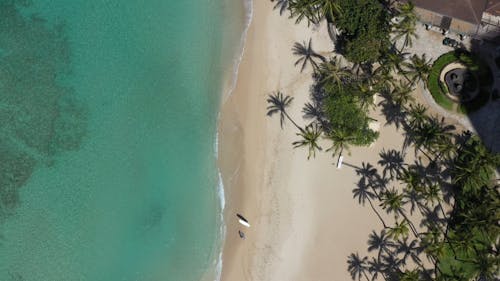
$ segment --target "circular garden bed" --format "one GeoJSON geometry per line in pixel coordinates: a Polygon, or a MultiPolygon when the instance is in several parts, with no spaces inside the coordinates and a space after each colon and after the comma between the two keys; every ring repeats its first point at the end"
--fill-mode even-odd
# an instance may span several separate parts
{"type": "Polygon", "coordinates": [[[480,108],[489,101],[491,86],[493,80],[491,72],[488,66],[478,58],[463,50],[454,50],[439,57],[434,63],[428,78],[428,88],[434,99],[438,104],[447,110],[462,113],[470,113],[480,108]]]}

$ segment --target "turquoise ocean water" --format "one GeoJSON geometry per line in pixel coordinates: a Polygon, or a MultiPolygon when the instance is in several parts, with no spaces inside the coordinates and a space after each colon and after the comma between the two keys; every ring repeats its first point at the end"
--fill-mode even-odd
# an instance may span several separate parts
{"type": "Polygon", "coordinates": [[[222,87],[233,68],[245,22],[242,0],[42,0],[24,1],[0,0],[0,160],[0,280],[32,281],[199,280],[204,273],[215,277],[223,234],[216,162],[216,125],[222,87]]]}

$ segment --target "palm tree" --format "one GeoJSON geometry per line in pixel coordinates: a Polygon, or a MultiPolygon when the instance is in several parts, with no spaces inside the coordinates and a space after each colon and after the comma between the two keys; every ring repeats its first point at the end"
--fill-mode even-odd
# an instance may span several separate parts
{"type": "Polygon", "coordinates": [[[322,19],[326,19],[328,22],[332,22],[341,12],[340,7],[336,0],[289,0],[289,9],[291,13],[291,17],[297,17],[296,22],[297,23],[301,22],[304,18],[308,20],[308,24],[318,24],[322,19]]]}
{"type": "MultiPolygon", "coordinates": [[[[402,63],[405,68],[406,68],[403,73],[409,76],[409,79],[413,86],[416,82],[425,81],[430,73],[431,69],[431,59],[427,60],[426,56],[424,53],[422,56],[414,55],[411,57],[409,62],[402,63]]],[[[425,88],[425,83],[423,83],[425,88]]]]}
{"type": "MultiPolygon", "coordinates": [[[[496,199],[489,199],[481,198],[482,204],[463,212],[459,215],[460,221],[462,219],[461,226],[467,226],[471,228],[482,229],[488,230],[495,226],[497,226],[499,213],[498,209],[500,203],[488,203],[488,201],[498,200],[496,199]]],[[[480,237],[483,239],[475,239],[480,242],[482,242],[478,244],[484,244],[483,240],[487,240],[486,238],[480,237]]],[[[495,243],[490,241],[484,248],[491,248],[489,247],[495,243]]],[[[493,195],[495,198],[499,198],[498,192],[497,194],[493,195]]],[[[488,235],[484,235],[484,237],[488,237],[488,235]]]]}
{"type": "Polygon", "coordinates": [[[412,94],[413,90],[413,89],[410,84],[406,84],[400,81],[398,84],[394,85],[394,86],[390,94],[391,97],[396,104],[400,106],[403,106],[410,102],[414,102],[415,100],[412,94]]]}
{"type": "Polygon", "coordinates": [[[398,7],[399,12],[399,16],[403,18],[399,23],[395,25],[395,31],[396,33],[395,40],[398,40],[400,38],[404,38],[403,48],[408,46],[412,46],[412,41],[418,37],[415,26],[417,18],[414,9],[414,4],[410,1],[402,4],[398,7]]]}
{"type": "Polygon", "coordinates": [[[375,198],[375,194],[369,190],[369,186],[366,184],[366,180],[365,178],[361,178],[357,185],[357,188],[353,189],[353,198],[358,198],[358,203],[364,206],[365,202],[368,201],[370,205],[370,206],[377,216],[383,225],[384,228],[387,228],[387,226],[379,213],[375,208],[371,200],[371,199],[375,198]]]}
{"type": "MultiPolygon", "coordinates": [[[[415,166],[411,166],[407,169],[403,169],[398,178],[401,183],[405,185],[404,191],[410,192],[415,191],[417,194],[415,199],[421,199],[417,201],[421,201],[422,197],[422,193],[424,193],[425,189],[424,184],[424,180],[419,172],[415,166]]],[[[413,212],[414,208],[414,202],[412,202],[411,213],[413,212]]]]}
{"type": "Polygon", "coordinates": [[[332,146],[326,150],[327,152],[332,151],[333,151],[332,157],[333,157],[337,154],[341,157],[344,149],[346,149],[349,153],[349,147],[350,143],[356,138],[353,136],[349,135],[346,131],[342,130],[332,130],[326,134],[326,137],[332,141],[332,146]]]}
{"type": "Polygon", "coordinates": [[[329,61],[324,62],[319,65],[316,75],[319,77],[319,84],[324,85],[328,83],[337,84],[340,89],[341,86],[344,79],[352,75],[347,68],[341,66],[340,60],[335,57],[331,57],[329,61]]]}
{"type": "Polygon", "coordinates": [[[441,237],[441,232],[436,228],[434,229],[428,229],[430,230],[422,235],[421,241],[421,245],[425,254],[426,254],[428,258],[433,260],[436,267],[439,257],[445,252],[445,247],[444,242],[441,237]]]}
{"type": "Polygon", "coordinates": [[[324,57],[314,51],[312,47],[312,40],[310,39],[307,45],[305,41],[302,44],[297,42],[296,41],[292,49],[294,55],[301,57],[295,62],[295,66],[299,65],[297,64],[302,64],[301,69],[301,73],[305,68],[308,62],[311,64],[314,70],[317,70],[319,66],[315,60],[315,59],[319,59],[324,62],[326,61],[324,57]]]}
{"type": "Polygon", "coordinates": [[[413,40],[418,38],[418,36],[416,32],[416,25],[415,27],[416,22],[414,19],[406,18],[405,17],[402,21],[395,25],[394,30],[395,35],[394,37],[394,41],[396,41],[402,38],[404,39],[401,49],[401,51],[405,48],[409,46],[410,48],[413,44],[413,40]]]}
{"type": "Polygon", "coordinates": [[[406,133],[408,138],[405,142],[414,144],[416,150],[419,150],[428,157],[430,161],[436,161],[433,159],[420,148],[423,148],[432,154],[438,156],[437,159],[442,155],[448,152],[452,149],[451,140],[455,127],[452,125],[445,124],[444,118],[439,119],[436,117],[426,117],[425,121],[408,129],[406,133]]]}
{"type": "Polygon", "coordinates": [[[319,21],[317,10],[313,3],[309,0],[288,0],[288,8],[291,14],[290,18],[296,18],[296,23],[300,23],[303,19],[307,19],[308,25],[312,23],[316,25],[319,21]]]}
{"type": "Polygon", "coordinates": [[[417,18],[414,9],[415,8],[414,4],[410,1],[403,3],[401,3],[398,8],[399,15],[403,17],[404,18],[408,18],[412,20],[416,20],[417,18]]]}
{"type": "Polygon", "coordinates": [[[267,103],[268,101],[267,114],[268,116],[272,116],[276,113],[280,113],[280,125],[282,129],[283,127],[285,117],[290,121],[301,131],[303,129],[295,123],[291,118],[286,111],[286,108],[289,107],[293,100],[293,97],[287,96],[289,95],[284,96],[282,92],[278,91],[268,96],[267,103]]]}
{"type": "Polygon", "coordinates": [[[314,0],[313,3],[319,8],[320,18],[324,18],[329,22],[333,22],[337,15],[341,14],[341,9],[339,4],[336,1],[338,0],[314,0]]]}
{"type": "Polygon", "coordinates": [[[357,88],[356,96],[360,104],[360,107],[365,110],[368,110],[369,108],[374,106],[374,99],[375,91],[374,91],[372,86],[365,82],[360,82],[356,84],[357,88]]]}
{"type": "Polygon", "coordinates": [[[355,253],[351,253],[351,254],[348,258],[348,270],[350,273],[353,280],[361,280],[362,275],[367,279],[365,280],[370,281],[366,273],[368,269],[367,264],[367,257],[360,258],[358,253],[354,254],[355,253]]]}
{"type": "Polygon", "coordinates": [[[307,126],[297,134],[298,136],[302,137],[302,139],[298,141],[293,142],[294,148],[300,147],[303,146],[307,146],[309,151],[308,150],[308,155],[307,159],[309,160],[311,156],[315,157],[316,151],[316,150],[321,151],[322,149],[318,144],[317,142],[322,132],[320,128],[317,123],[312,123],[307,126]]]}
{"type": "Polygon", "coordinates": [[[415,269],[411,270],[406,270],[400,274],[400,281],[418,281],[422,280],[421,277],[421,273],[419,270],[415,269]]]}
{"type": "Polygon", "coordinates": [[[405,219],[404,219],[400,222],[396,221],[395,226],[389,228],[388,233],[389,236],[395,239],[398,239],[400,236],[404,238],[407,238],[409,233],[409,225],[407,220],[405,219]]]}
{"type": "Polygon", "coordinates": [[[387,173],[389,174],[391,181],[395,177],[399,177],[404,168],[405,164],[404,159],[405,155],[402,152],[391,149],[386,152],[384,148],[378,155],[382,158],[378,162],[379,165],[383,166],[383,177],[386,177],[387,173]]]}
{"type": "Polygon", "coordinates": [[[475,275],[479,278],[476,280],[497,280],[498,276],[499,264],[499,260],[498,256],[493,256],[485,254],[481,254],[476,256],[476,260],[473,264],[473,269],[476,273],[475,275]]]}
{"type": "Polygon", "coordinates": [[[394,72],[400,72],[401,70],[401,66],[402,66],[406,56],[408,55],[408,53],[404,53],[398,50],[394,44],[393,42],[390,49],[385,53],[381,59],[380,63],[382,68],[384,68],[389,71],[394,72]]]}
{"type": "Polygon", "coordinates": [[[389,214],[394,213],[394,214],[396,218],[399,216],[400,212],[403,208],[403,195],[398,193],[398,192],[394,187],[390,190],[386,190],[383,195],[381,204],[379,205],[389,214]]]}
{"type": "Polygon", "coordinates": [[[273,8],[273,9],[277,9],[279,8],[280,15],[282,15],[287,8],[288,8],[288,4],[289,0],[270,0],[273,2],[277,1],[276,2],[276,4],[273,8]]]}
{"type": "Polygon", "coordinates": [[[387,91],[391,86],[393,84],[394,78],[391,73],[391,66],[385,65],[385,62],[382,61],[380,66],[376,69],[373,72],[371,79],[373,82],[374,89],[378,92],[380,92],[387,91]]]}
{"type": "Polygon", "coordinates": [[[427,116],[426,112],[427,108],[423,105],[419,103],[415,104],[410,104],[408,113],[409,119],[408,125],[411,127],[416,127],[420,126],[424,123],[427,116]]]}
{"type": "Polygon", "coordinates": [[[483,186],[489,185],[494,176],[494,171],[500,164],[500,154],[491,154],[482,143],[478,136],[474,135],[457,151],[457,156],[454,160],[454,167],[452,171],[452,182],[461,188],[461,193],[477,194],[483,186]]]}
{"type": "Polygon", "coordinates": [[[386,190],[382,199],[381,205],[383,209],[387,211],[387,214],[394,213],[396,220],[400,215],[404,217],[404,219],[402,223],[398,225],[399,229],[397,230],[403,230],[404,226],[409,224],[410,227],[415,237],[419,237],[416,229],[410,221],[404,212],[404,205],[405,203],[403,194],[399,194],[395,187],[390,190],[386,190]]]}
{"type": "Polygon", "coordinates": [[[426,204],[430,203],[433,205],[437,203],[438,206],[442,214],[445,221],[447,221],[447,216],[441,203],[442,199],[441,188],[439,185],[435,184],[429,184],[431,185],[427,185],[425,190],[423,194],[423,198],[424,198],[426,204]]]}

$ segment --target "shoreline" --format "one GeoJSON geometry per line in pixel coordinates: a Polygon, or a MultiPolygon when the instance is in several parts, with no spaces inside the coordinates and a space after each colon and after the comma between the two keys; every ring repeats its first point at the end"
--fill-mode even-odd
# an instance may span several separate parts
{"type": "Polygon", "coordinates": [[[223,77],[223,84],[220,103],[220,108],[217,123],[219,126],[222,107],[225,102],[231,95],[234,91],[238,80],[238,75],[240,67],[245,51],[245,47],[249,30],[252,23],[253,15],[253,5],[254,0],[239,0],[243,2],[243,12],[245,16],[244,22],[244,26],[240,36],[238,48],[235,51],[235,56],[234,56],[231,64],[232,70],[227,76],[229,77],[223,77]]]}
{"type": "MultiPolygon", "coordinates": [[[[352,191],[359,179],[352,167],[368,162],[376,165],[381,148],[398,148],[402,143],[402,134],[392,127],[380,126],[381,138],[370,147],[353,147],[351,155],[345,157],[345,166],[339,171],[332,165],[335,161],[329,153],[320,153],[315,159],[307,160],[306,149],[293,149],[291,143],[298,139],[292,125],[287,123],[281,130],[278,116],[266,117],[266,96],[277,89],[293,97],[294,101],[289,110],[290,116],[302,126],[307,121],[302,118],[301,106],[309,99],[309,88],[312,83],[312,70],[309,65],[303,73],[294,65],[296,59],[291,50],[294,43],[312,39],[314,50],[325,56],[332,56],[333,46],[325,25],[308,27],[306,22],[297,24],[285,13],[280,16],[279,11],[272,9],[275,3],[268,1],[253,1],[253,19],[248,29],[234,90],[221,104],[218,127],[219,143],[218,166],[223,178],[226,205],[223,212],[226,234],[223,243],[221,280],[349,280],[350,276],[347,270],[347,256],[353,252],[366,253],[366,239],[372,230],[379,230],[380,222],[376,216],[352,198],[352,191]],[[243,215],[250,221],[251,228],[245,228],[238,224],[236,217],[237,212],[243,215]],[[246,239],[240,239],[238,230],[244,231],[246,239]]],[[[372,114],[375,119],[384,120],[379,111],[372,114]]],[[[320,144],[325,149],[331,145],[323,139],[320,144]]],[[[384,219],[391,221],[389,217],[384,215],[384,219]]]]}
{"type": "MultiPolygon", "coordinates": [[[[244,26],[239,38],[239,44],[235,49],[234,55],[231,62],[221,63],[224,65],[229,65],[233,70],[222,76],[219,111],[217,115],[216,125],[215,146],[216,167],[218,179],[217,194],[220,206],[220,230],[219,228],[220,237],[218,250],[218,254],[215,260],[215,281],[220,281],[222,274],[224,249],[227,230],[225,214],[226,196],[222,172],[219,166],[221,151],[219,148],[219,130],[221,119],[222,107],[225,102],[231,95],[236,87],[240,65],[245,51],[245,45],[247,36],[253,17],[253,0],[242,0],[242,7],[245,18],[242,26],[244,26]]],[[[204,280],[211,280],[211,274],[212,270],[208,270],[201,279],[204,280]]],[[[232,41],[227,39],[224,41],[232,41]]]]}
{"type": "MultiPolygon", "coordinates": [[[[293,66],[294,57],[291,52],[292,43],[311,31],[306,24],[299,25],[299,30],[284,16],[280,16],[278,12],[272,9],[273,3],[254,3],[253,17],[248,29],[239,66],[236,73],[235,86],[232,94],[222,101],[219,123],[219,168],[222,174],[226,197],[226,208],[224,212],[224,222],[226,226],[226,236],[223,245],[223,253],[222,280],[239,280],[245,276],[245,267],[233,266],[234,259],[240,257],[251,263],[255,256],[242,254],[251,250],[248,246],[241,245],[242,240],[235,234],[240,230],[246,231],[247,240],[243,242],[258,241],[275,244],[287,232],[287,228],[274,227],[260,223],[252,224],[252,229],[241,229],[235,219],[235,213],[242,213],[252,221],[263,216],[263,211],[267,212],[282,204],[277,200],[263,202],[261,196],[245,187],[267,188],[273,183],[260,180],[264,177],[267,171],[277,168],[265,166],[267,155],[272,155],[268,150],[279,146],[281,136],[276,134],[276,120],[270,120],[265,113],[265,99],[268,94],[283,82],[289,85],[284,87],[291,90],[298,86],[305,92],[311,81],[310,73],[300,73],[293,66]],[[276,54],[280,57],[275,66],[288,65],[289,70],[284,73],[278,72],[278,77],[272,73],[268,83],[262,82],[270,77],[259,69],[255,69],[255,64],[265,69],[266,60],[260,51],[268,51],[269,47],[258,45],[265,42],[286,48],[286,55],[276,54]],[[281,27],[273,31],[281,31],[286,40],[274,42],[268,38],[270,34],[266,34],[268,20],[273,21],[272,26],[279,22],[281,27]],[[265,85],[259,90],[253,90],[249,83],[256,81],[265,85]],[[269,128],[258,128],[258,124],[265,124],[269,122],[273,125],[269,128]],[[252,208],[256,205],[262,205],[256,210],[252,208]],[[264,237],[273,236],[270,241],[264,237]],[[261,59],[256,64],[256,57],[261,59]],[[263,228],[255,231],[256,227],[263,228]],[[241,136],[247,134],[252,137],[241,136]],[[249,93],[260,92],[253,95],[249,93]]],[[[271,214],[269,221],[283,221],[285,226],[292,223],[292,214],[271,214]]],[[[324,35],[321,41],[324,49],[329,49],[330,41],[326,34],[315,31],[315,37],[324,35]]],[[[271,195],[275,197],[287,196],[285,189],[271,195]]],[[[280,207],[285,210],[292,209],[290,205],[280,207]]],[[[280,170],[290,168],[282,164],[280,170]]],[[[269,255],[265,253],[256,256],[265,257],[269,255]]],[[[296,133],[288,131],[293,137],[296,133]]],[[[285,150],[292,149],[286,145],[285,150]]],[[[264,194],[271,191],[262,190],[264,194]]],[[[273,51],[281,51],[279,47],[273,51]]],[[[289,151],[280,154],[290,154],[289,151]]],[[[302,219],[303,224],[308,219],[302,219]]]]}

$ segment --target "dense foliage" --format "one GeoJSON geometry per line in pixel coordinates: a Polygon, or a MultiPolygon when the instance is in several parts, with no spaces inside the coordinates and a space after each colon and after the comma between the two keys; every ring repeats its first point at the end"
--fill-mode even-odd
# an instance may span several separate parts
{"type": "MultiPolygon", "coordinates": [[[[362,82],[354,80],[347,82],[341,82],[340,86],[335,82],[324,83],[315,86],[318,93],[312,95],[315,103],[320,105],[319,109],[322,113],[314,119],[321,124],[322,124],[327,135],[331,135],[333,131],[341,132],[343,135],[347,135],[351,137],[350,143],[357,146],[365,146],[370,144],[377,139],[378,133],[369,128],[369,123],[370,119],[367,114],[368,112],[362,108],[362,101],[359,97],[360,92],[357,85],[362,82]]],[[[322,80],[322,76],[318,75],[317,79],[322,80]]],[[[370,97],[375,93],[369,93],[370,97]]]]}
{"type": "MultiPolygon", "coordinates": [[[[300,140],[294,143],[295,147],[308,146],[309,152],[308,159],[321,149],[317,140],[322,136],[332,141],[332,147],[326,150],[340,154],[351,145],[368,145],[377,139],[378,133],[369,128],[370,108],[374,107],[373,95],[381,95],[380,109],[386,120],[386,125],[393,125],[404,133],[405,139],[401,150],[383,150],[377,163],[364,163],[355,170],[360,177],[352,196],[364,205],[366,201],[381,223],[382,230],[371,232],[368,241],[368,252],[375,252],[374,256],[368,257],[353,253],[347,257],[348,270],[354,280],[456,280],[460,281],[481,280],[496,280],[500,263],[499,247],[500,235],[500,187],[494,177],[500,165],[500,155],[491,153],[482,143],[479,137],[469,132],[462,132],[439,117],[429,115],[425,106],[417,103],[412,94],[418,83],[428,79],[431,92],[439,88],[436,69],[458,59],[488,83],[489,75],[468,53],[458,52],[443,55],[432,67],[425,56],[405,55],[403,51],[417,36],[415,30],[416,17],[411,3],[392,5],[390,1],[382,3],[375,0],[331,0],[339,5],[333,22],[342,33],[339,43],[343,44],[340,50],[348,62],[343,64],[338,57],[314,59],[315,53],[310,46],[296,44],[294,51],[304,59],[299,62],[304,70],[306,60],[313,66],[314,84],[311,91],[311,101],[305,105],[303,111],[310,124],[302,128],[286,114],[286,107],[292,99],[279,92],[269,97],[269,114],[281,112],[281,120],[289,119],[299,130],[300,140]],[[407,163],[406,156],[412,149],[416,159],[407,163]],[[391,220],[386,222],[380,213],[388,213],[391,220]],[[389,25],[389,15],[397,19],[389,25]],[[392,45],[388,33],[392,32],[392,45]]],[[[314,24],[323,18],[317,12],[323,6],[312,0],[282,0],[277,2],[292,4],[292,17],[314,18],[314,24]],[[303,12],[299,12],[299,2],[303,12]]]]}
{"type": "Polygon", "coordinates": [[[350,269],[352,263],[366,260],[357,269],[373,276],[382,275],[388,280],[493,280],[499,269],[500,258],[498,252],[498,242],[500,238],[500,196],[498,192],[499,186],[495,185],[494,176],[495,169],[500,165],[500,156],[489,153],[478,137],[468,132],[462,133],[455,132],[448,126],[414,106],[406,118],[405,129],[414,146],[422,145],[416,154],[424,156],[429,161],[404,162],[405,150],[399,151],[393,150],[381,151],[379,164],[383,169],[381,174],[371,163],[363,163],[362,167],[357,168],[357,172],[361,177],[357,187],[352,192],[362,205],[367,201],[382,222],[383,230],[370,234],[368,252],[377,251],[376,257],[369,262],[367,257],[360,257],[356,261],[349,257],[350,269]],[[382,219],[376,205],[389,214],[393,214],[394,226],[382,219]],[[432,128],[424,131],[420,128],[432,128]]]}
{"type": "Polygon", "coordinates": [[[306,118],[312,122],[304,128],[300,127],[286,112],[286,108],[291,104],[292,98],[278,91],[268,97],[268,116],[280,113],[280,122],[283,126],[284,119],[288,119],[300,131],[297,135],[302,137],[302,140],[293,143],[295,147],[308,146],[309,150],[308,158],[315,156],[315,152],[322,149],[318,144],[317,139],[322,136],[332,141],[332,147],[326,150],[341,155],[344,149],[348,149],[350,145],[361,146],[367,146],[377,139],[378,133],[369,128],[370,119],[368,115],[370,106],[373,105],[373,96],[375,92],[371,90],[366,77],[356,75],[350,70],[341,66],[337,60],[331,58],[329,61],[325,61],[318,66],[314,67],[315,71],[314,77],[316,82],[311,93],[312,102],[306,104],[303,110],[306,118]]]}
{"type": "Polygon", "coordinates": [[[448,90],[445,84],[440,81],[440,75],[443,69],[450,63],[457,62],[464,64],[479,79],[480,91],[479,95],[473,100],[467,103],[462,104],[460,110],[465,113],[471,112],[475,111],[484,105],[489,99],[490,94],[488,89],[491,88],[492,78],[491,72],[488,66],[478,58],[467,52],[462,50],[455,50],[444,54],[435,60],[430,71],[427,83],[430,92],[437,103],[444,108],[449,110],[453,110],[453,102],[447,95],[448,90]]]}
{"type": "Polygon", "coordinates": [[[339,43],[340,50],[348,60],[354,63],[372,63],[379,59],[381,56],[390,45],[389,38],[390,29],[389,20],[389,14],[379,1],[375,0],[338,0],[341,11],[335,23],[337,27],[342,33],[339,43]]]}

